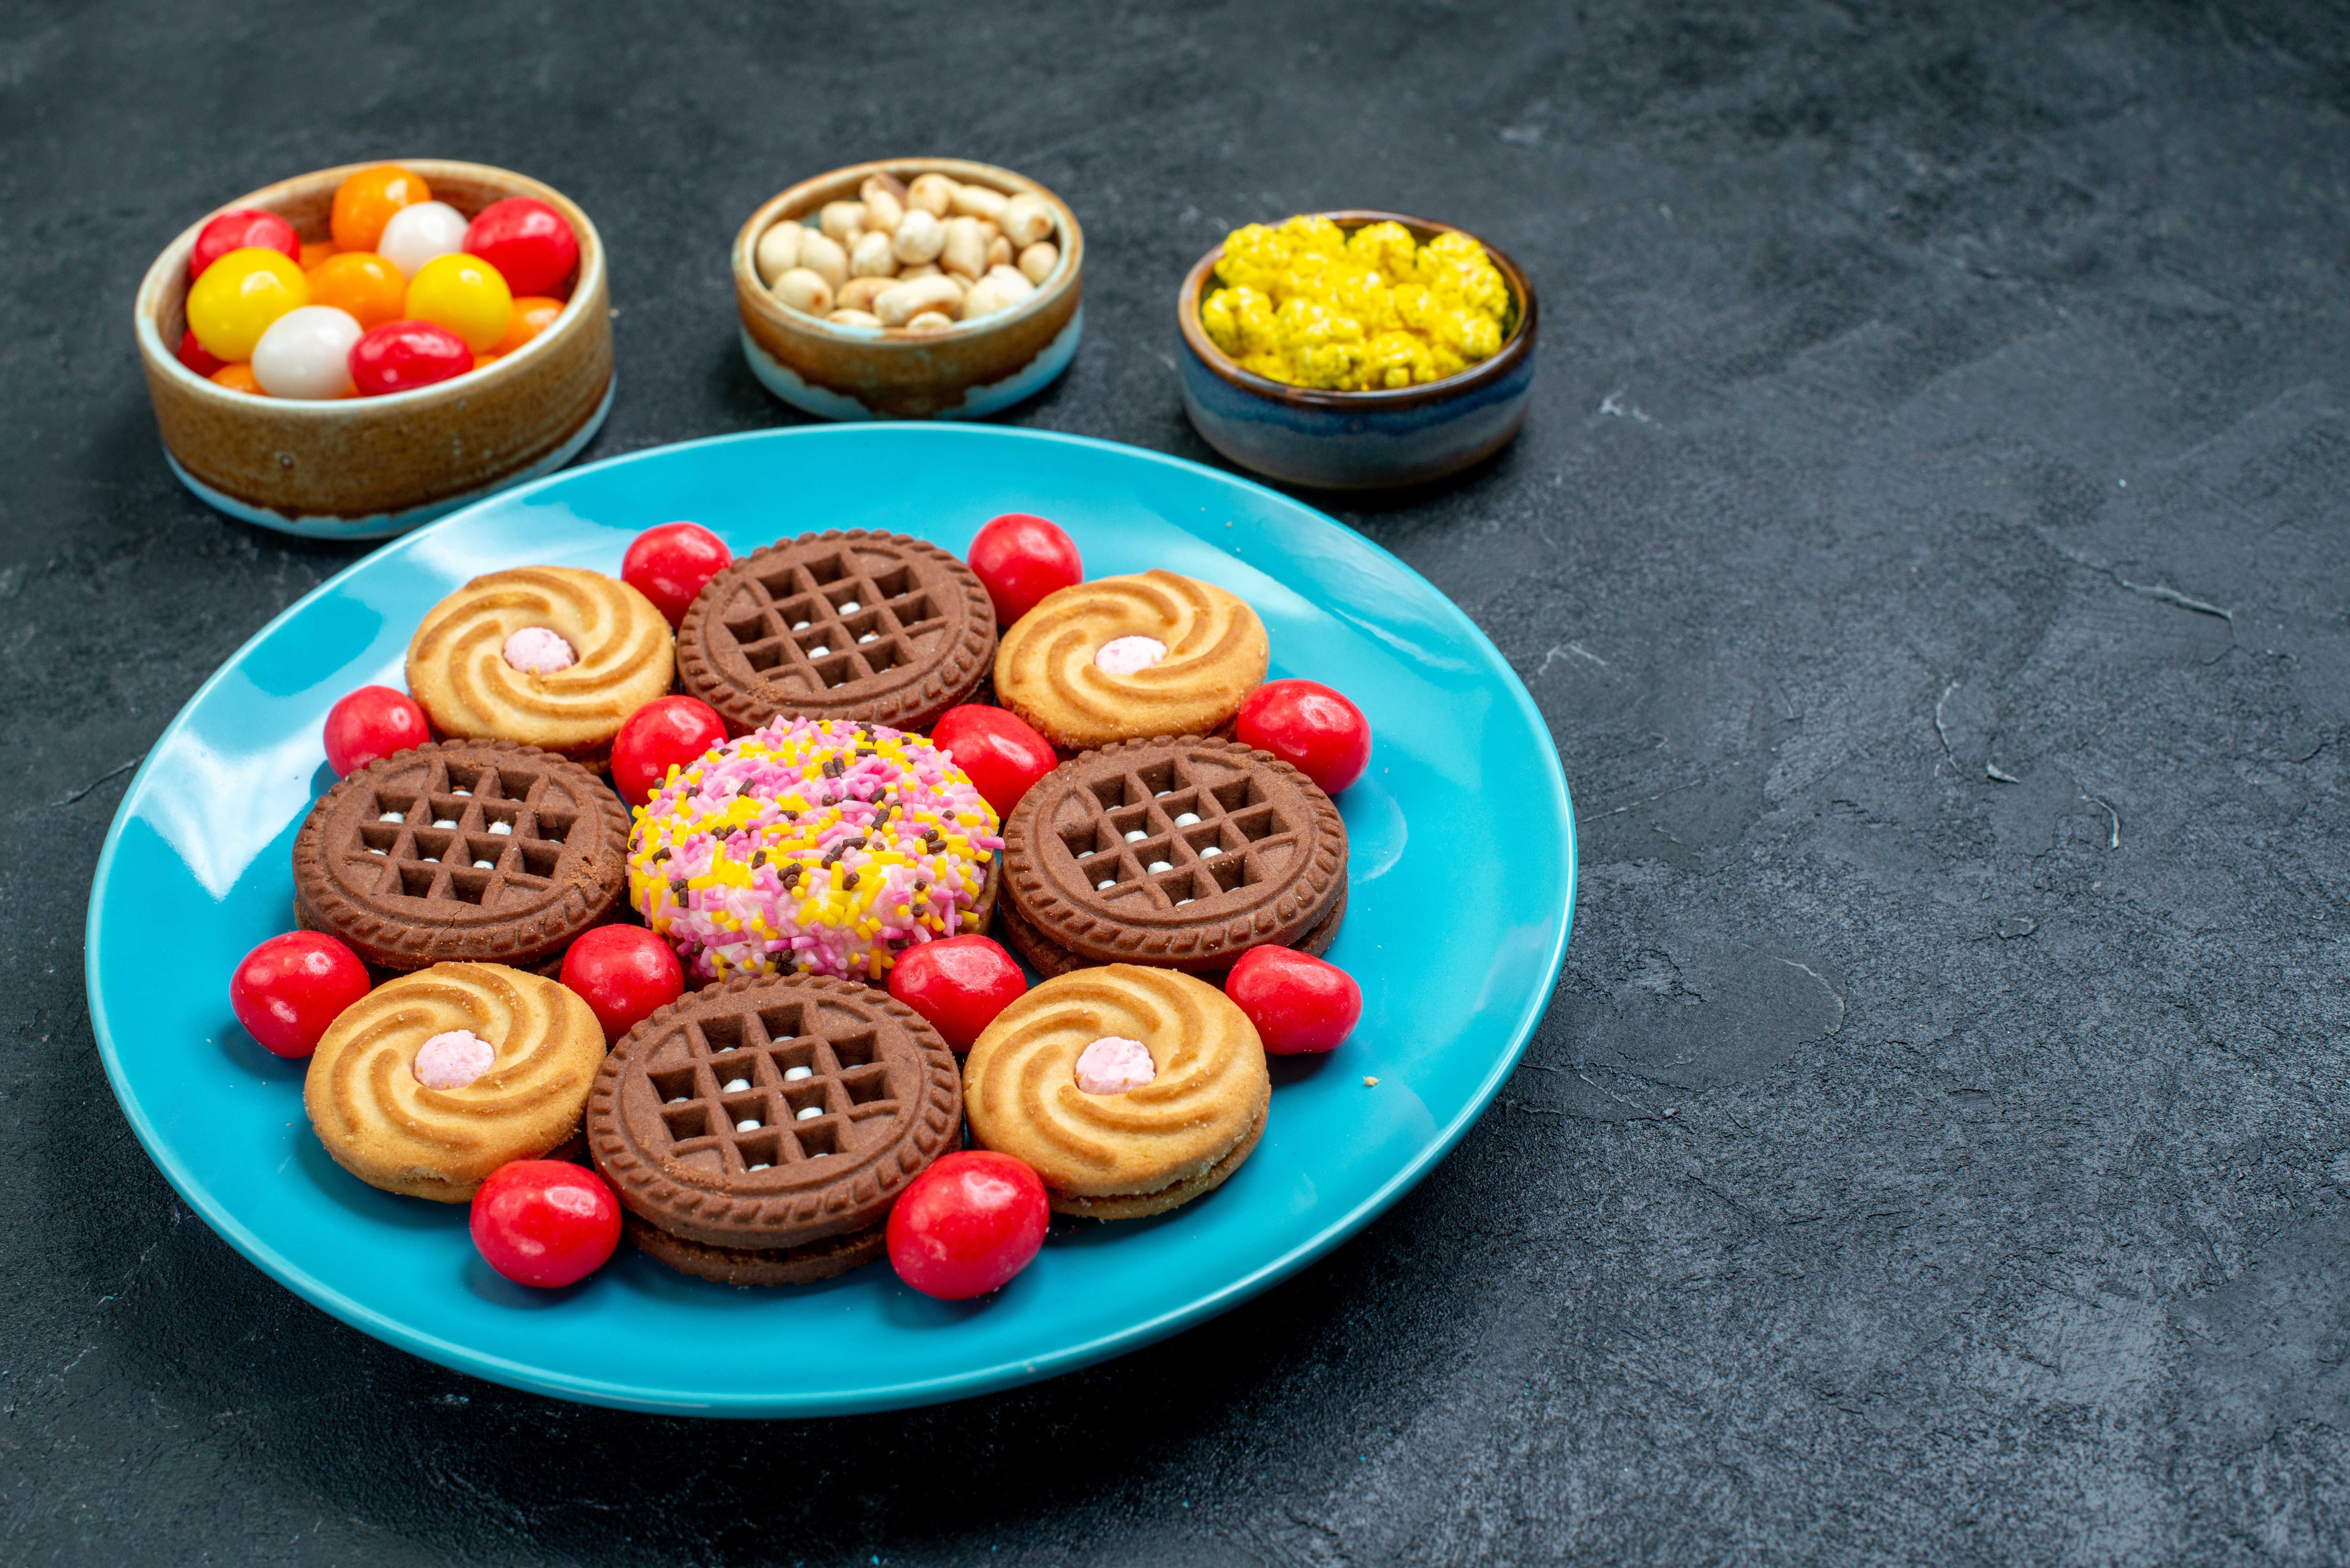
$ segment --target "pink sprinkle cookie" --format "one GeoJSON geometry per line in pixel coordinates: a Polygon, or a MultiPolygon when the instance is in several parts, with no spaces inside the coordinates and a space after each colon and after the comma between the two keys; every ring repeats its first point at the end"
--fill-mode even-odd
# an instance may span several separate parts
{"type": "Polygon", "coordinates": [[[570,667],[577,662],[576,652],[568,642],[552,629],[532,627],[517,630],[507,639],[501,652],[504,661],[515,670],[531,673],[550,674],[570,667]]]}
{"type": "Polygon", "coordinates": [[[428,1039],[419,1050],[411,1068],[417,1080],[426,1087],[438,1090],[455,1090],[466,1088],[490,1071],[494,1060],[494,1048],[466,1029],[439,1033],[428,1039]]]}
{"type": "Polygon", "coordinates": [[[1114,675],[1127,675],[1157,665],[1167,656],[1167,645],[1156,639],[1141,635],[1128,635],[1115,639],[1104,644],[1096,653],[1094,661],[1098,669],[1114,675]]]}
{"type": "Polygon", "coordinates": [[[1096,1039],[1078,1056],[1075,1068],[1078,1088],[1090,1095],[1106,1095],[1124,1093],[1148,1085],[1157,1076],[1155,1064],[1143,1043],[1124,1037],[1111,1036],[1096,1039]]]}

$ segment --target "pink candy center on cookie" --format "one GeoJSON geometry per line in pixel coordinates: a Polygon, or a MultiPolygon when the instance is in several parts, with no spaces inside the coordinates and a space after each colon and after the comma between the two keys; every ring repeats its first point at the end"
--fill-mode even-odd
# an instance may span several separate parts
{"type": "Polygon", "coordinates": [[[495,1056],[492,1046],[466,1029],[433,1035],[420,1049],[411,1066],[416,1079],[426,1087],[440,1090],[453,1090],[466,1088],[490,1070],[495,1056]]]}
{"type": "Polygon", "coordinates": [[[1156,1075],[1155,1064],[1143,1043],[1124,1037],[1109,1036],[1096,1040],[1079,1054],[1075,1069],[1077,1085],[1085,1093],[1099,1095],[1122,1093],[1149,1085],[1156,1075]]]}
{"type": "Polygon", "coordinates": [[[1100,670],[1114,675],[1127,675],[1154,666],[1165,658],[1168,649],[1162,641],[1146,636],[1129,635],[1112,639],[1097,650],[1094,661],[1100,670]]]}
{"type": "Polygon", "coordinates": [[[577,664],[577,655],[570,644],[556,632],[546,628],[533,627],[517,630],[505,640],[502,652],[504,661],[519,671],[546,674],[558,671],[577,664]]]}

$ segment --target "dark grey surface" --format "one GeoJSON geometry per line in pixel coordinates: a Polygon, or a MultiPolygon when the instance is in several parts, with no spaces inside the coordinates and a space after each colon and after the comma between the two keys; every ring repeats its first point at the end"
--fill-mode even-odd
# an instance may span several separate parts
{"type": "MultiPolygon", "coordinates": [[[[12,1563],[1344,1563],[1506,1561],[2328,1561],[2350,1549],[2350,1138],[2338,1108],[2345,1041],[2344,725],[2350,701],[2346,257],[2350,257],[2350,15],[2340,5],[1632,4],[1471,8],[552,7],[7,7],[0,19],[6,478],[0,482],[0,761],[13,802],[0,879],[0,1559],[12,1563]],[[130,1137],[97,1064],[79,980],[82,893],[128,767],[204,675],[266,618],[350,557],[221,521],[167,476],[128,337],[129,300],[154,251],[208,206],[293,171],[412,151],[520,167],[583,201],[611,245],[621,383],[598,455],[785,421],[737,360],[723,246],[751,206],[791,180],[850,160],[918,150],[1005,162],[1066,195],[1091,238],[1087,338],[1068,379],[1014,420],[1206,458],[1179,410],[1170,300],[1185,266],[1232,223],[1315,205],[1388,205],[1481,229],[1537,277],[1546,340],[1530,428],[1490,469],[1436,496],[1337,514],[1422,569],[1492,632],[1550,716],[1579,805],[1586,873],[1565,984],[1506,1098],[1416,1193],[1324,1264],[1211,1325],[1086,1375],[958,1407],[811,1425],[705,1425],[567,1407],[466,1380],[371,1343],[282,1292],[188,1216],[130,1137]]],[[[1456,897],[1493,897],[1508,867],[1464,867],[1456,897]]]]}

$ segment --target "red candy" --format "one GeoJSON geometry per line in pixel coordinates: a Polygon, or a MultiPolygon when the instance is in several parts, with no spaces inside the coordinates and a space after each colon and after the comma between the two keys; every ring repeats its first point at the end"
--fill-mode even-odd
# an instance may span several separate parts
{"type": "Polygon", "coordinates": [[[230,1001],[236,1018],[264,1048],[279,1056],[296,1058],[310,1055],[336,1017],[371,989],[362,961],[339,941],[318,932],[295,931],[269,939],[251,950],[231,978],[230,1001]]]}
{"type": "Polygon", "coordinates": [[[593,929],[577,938],[567,951],[560,971],[560,982],[586,1001],[600,1023],[608,1048],[652,1012],[680,998],[684,979],[677,957],[666,944],[644,928],[613,923],[593,929]]]}
{"type": "Polygon", "coordinates": [[[1080,553],[1068,535],[1050,521],[1032,514],[1007,514],[992,520],[977,533],[968,553],[968,562],[991,596],[1000,625],[1012,625],[1048,594],[1084,581],[1080,553]]]}
{"type": "Polygon", "coordinates": [[[1040,1179],[1025,1163],[1003,1154],[974,1150],[945,1154],[911,1182],[890,1212],[885,1238],[892,1266],[907,1285],[944,1301],[968,1299],[998,1289],[1024,1269],[1040,1251],[1048,1223],[1047,1194],[1040,1179]]]}
{"type": "Polygon", "coordinates": [[[617,791],[631,807],[646,805],[664,782],[671,765],[685,766],[727,739],[725,725],[714,710],[695,698],[673,694],[641,705],[623,724],[613,741],[610,768],[617,791]]]}
{"type": "Polygon", "coordinates": [[[955,1053],[966,1053],[997,1014],[1027,990],[1025,978],[1005,950],[987,936],[965,935],[921,943],[901,952],[889,975],[889,994],[911,1007],[935,1027],[955,1053]]]}
{"type": "Polygon", "coordinates": [[[731,551],[714,534],[689,521],[658,525],[640,534],[631,544],[623,559],[621,578],[649,598],[675,629],[690,604],[712,577],[732,563],[731,551]]]}
{"type": "Polygon", "coordinates": [[[1226,995],[1252,1020],[1269,1054],[1329,1052],[1344,1041],[1359,1019],[1363,1003],[1358,985],[1345,971],[1320,960],[1275,944],[1252,948],[1233,964],[1224,987],[1226,995]]]}
{"type": "Polygon", "coordinates": [[[330,710],[324,725],[324,747],[330,767],[342,777],[370,763],[429,742],[432,733],[421,707],[406,694],[383,685],[359,688],[339,700],[330,710]]]}
{"type": "Polygon", "coordinates": [[[950,753],[1001,818],[1006,818],[1031,786],[1059,765],[1054,748],[1039,732],[1009,711],[980,704],[966,704],[949,709],[933,723],[931,738],[935,745],[950,753]]]}
{"type": "Polygon", "coordinates": [[[1235,716],[1235,734],[1244,744],[1270,753],[1304,774],[1326,792],[1334,794],[1357,780],[1367,768],[1371,748],[1371,732],[1365,716],[1350,701],[1334,690],[1309,680],[1292,679],[1269,682],[1250,694],[1235,716]]]}
{"type": "Polygon", "coordinates": [[[175,356],[185,367],[198,375],[209,379],[227,363],[206,351],[192,329],[184,330],[175,356]]]}
{"type": "Polygon", "coordinates": [[[353,382],[361,396],[382,395],[426,387],[474,369],[474,354],[463,338],[442,326],[417,320],[388,322],[365,333],[351,348],[348,364],[353,382]]]}
{"type": "Polygon", "coordinates": [[[534,198],[515,197],[496,202],[480,211],[465,230],[462,249],[494,266],[515,296],[546,295],[575,268],[580,249],[571,226],[553,206],[534,198]]]}
{"type": "Polygon", "coordinates": [[[225,213],[211,220],[200,230],[191,253],[189,276],[192,283],[222,256],[241,248],[260,248],[278,251],[299,265],[301,257],[301,240],[290,223],[275,214],[248,208],[225,213]]]}
{"type": "Polygon", "coordinates": [[[572,1284],[608,1262],[617,1246],[622,1227],[619,1206],[606,1184],[592,1171],[567,1161],[514,1160],[493,1172],[477,1190],[470,1206],[469,1228],[477,1250],[493,1269],[510,1281],[535,1288],[555,1288],[572,1284]]]}

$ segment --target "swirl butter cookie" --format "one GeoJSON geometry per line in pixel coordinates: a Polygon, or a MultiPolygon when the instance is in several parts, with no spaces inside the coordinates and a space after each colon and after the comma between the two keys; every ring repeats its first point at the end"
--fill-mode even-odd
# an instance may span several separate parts
{"type": "Polygon", "coordinates": [[[1103,1219],[1141,1218],[1181,1205],[1222,1184],[1247,1157],[1263,1135],[1269,1109],[1270,1080],[1261,1039],[1247,1017],[1217,989],[1180,972],[1118,964],[1048,979],[1004,1009],[974,1043],[964,1069],[964,1104],[974,1137],[983,1147],[1020,1158],[1038,1171],[1055,1211],[1103,1219]]]}
{"type": "Polygon", "coordinates": [[[600,1025],[584,1000],[554,981],[495,964],[445,963],[386,982],[342,1012],[323,1038],[307,1066],[303,1101],[315,1131],[332,1158],[359,1179],[384,1190],[452,1203],[468,1201],[489,1174],[511,1160],[538,1158],[567,1142],[577,1130],[605,1046],[600,1025]]]}
{"type": "Polygon", "coordinates": [[[582,569],[538,565],[476,576],[432,607],[411,637],[405,667],[410,691],[442,733],[458,737],[513,740],[600,767],[621,724],[639,707],[669,691],[674,672],[674,648],[665,618],[639,591],[616,578],[582,569]]]}
{"type": "Polygon", "coordinates": [[[1263,683],[1270,652],[1264,627],[1248,604],[1222,588],[1161,569],[1133,576],[1107,577],[1055,591],[1003,634],[994,662],[996,699],[1064,750],[1079,751],[1127,739],[1211,732],[1234,717],[1245,697],[1263,683]]]}

